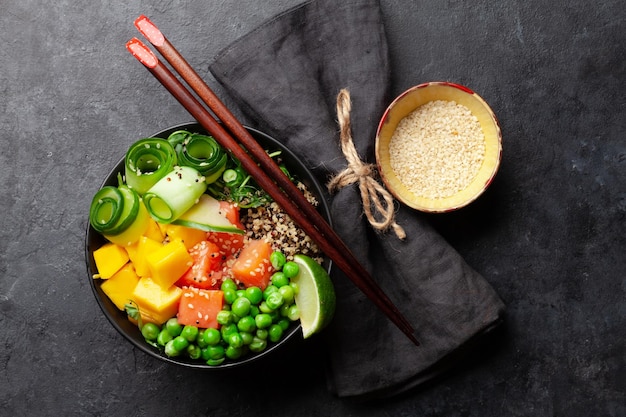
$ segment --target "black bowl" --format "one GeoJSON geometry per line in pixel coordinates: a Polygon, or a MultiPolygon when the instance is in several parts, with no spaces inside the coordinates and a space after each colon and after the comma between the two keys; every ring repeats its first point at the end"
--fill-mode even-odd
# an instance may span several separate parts
{"type": "MultiPolygon", "coordinates": [[[[126,313],[119,310],[104,293],[101,288],[102,280],[91,278],[96,272],[93,252],[106,242],[104,238],[89,225],[86,231],[86,241],[85,250],[87,269],[87,278],[97,301],[104,314],[116,330],[138,349],[162,361],[191,368],[215,370],[242,366],[259,360],[268,356],[273,352],[287,344],[291,340],[301,336],[301,328],[299,322],[294,322],[284,334],[282,339],[276,343],[269,343],[267,348],[261,353],[250,353],[238,360],[227,360],[223,364],[215,366],[206,364],[199,360],[195,361],[187,358],[175,357],[168,357],[161,351],[147,344],[137,326],[128,320],[126,313]]],[[[281,157],[291,174],[304,183],[319,202],[318,210],[330,224],[330,211],[322,188],[313,175],[305,166],[300,159],[281,143],[268,135],[247,126],[246,128],[265,149],[272,151],[281,150],[281,157]]],[[[207,133],[198,123],[184,123],[158,132],[152,137],[166,138],[175,131],[183,129],[200,133],[207,133]]],[[[124,172],[124,158],[122,158],[105,179],[101,186],[110,185],[117,185],[117,175],[124,172]]],[[[325,260],[324,267],[330,273],[331,264],[330,260],[325,260]]]]}

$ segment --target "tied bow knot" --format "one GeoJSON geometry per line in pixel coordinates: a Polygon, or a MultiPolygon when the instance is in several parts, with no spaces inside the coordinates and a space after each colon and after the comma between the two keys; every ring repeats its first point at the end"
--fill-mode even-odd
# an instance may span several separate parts
{"type": "Polygon", "coordinates": [[[339,93],[337,99],[337,113],[340,130],[340,140],[342,151],[348,163],[348,167],[332,178],[328,185],[329,191],[334,192],[348,185],[358,182],[362,200],[364,212],[370,224],[377,230],[384,231],[391,227],[399,239],[404,239],[406,235],[403,228],[394,221],[395,211],[393,198],[390,194],[373,176],[376,172],[373,164],[364,163],[360,158],[354,145],[351,132],[350,118],[351,104],[349,92],[343,88],[339,93]]]}

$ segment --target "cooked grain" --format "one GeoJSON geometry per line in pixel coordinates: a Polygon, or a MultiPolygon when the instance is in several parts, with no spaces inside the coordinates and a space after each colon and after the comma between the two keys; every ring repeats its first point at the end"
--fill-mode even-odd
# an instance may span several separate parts
{"type": "MultiPolygon", "coordinates": [[[[246,238],[251,239],[264,239],[272,243],[272,249],[282,251],[288,260],[292,260],[294,255],[300,253],[311,257],[321,261],[321,252],[313,240],[299,227],[293,221],[281,208],[276,202],[272,202],[263,206],[242,211],[242,221],[246,230],[246,238]]],[[[314,205],[318,204],[314,196],[309,192],[304,184],[298,182],[297,186],[304,194],[308,201],[314,205]]]]}

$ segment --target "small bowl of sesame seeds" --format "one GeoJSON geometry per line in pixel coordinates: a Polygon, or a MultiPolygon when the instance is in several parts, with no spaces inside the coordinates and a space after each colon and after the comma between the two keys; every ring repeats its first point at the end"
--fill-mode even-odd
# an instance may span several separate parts
{"type": "Polygon", "coordinates": [[[379,123],[376,139],[376,161],[381,178],[390,192],[402,203],[417,210],[434,213],[454,211],[467,205],[477,199],[488,187],[497,173],[501,161],[502,145],[501,131],[494,113],[483,99],[469,88],[449,82],[429,82],[412,87],[399,96],[389,105],[379,123]]]}

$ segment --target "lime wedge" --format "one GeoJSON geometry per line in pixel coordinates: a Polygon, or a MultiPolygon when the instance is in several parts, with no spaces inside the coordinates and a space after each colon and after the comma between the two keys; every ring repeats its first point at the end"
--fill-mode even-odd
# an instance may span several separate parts
{"type": "Polygon", "coordinates": [[[304,255],[299,254],[294,256],[294,260],[299,266],[299,273],[290,279],[298,285],[299,290],[295,297],[295,302],[300,312],[300,318],[303,335],[305,339],[320,331],[330,323],[335,312],[336,298],[333,284],[326,270],[313,259],[304,255]]]}

